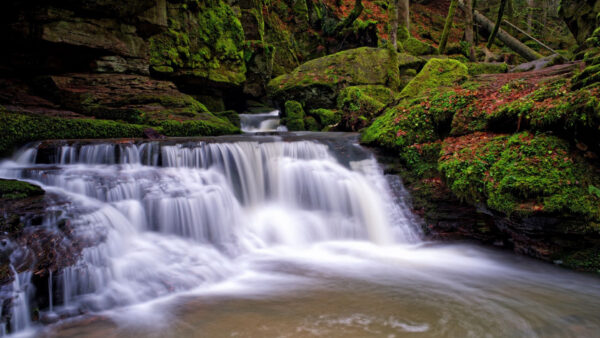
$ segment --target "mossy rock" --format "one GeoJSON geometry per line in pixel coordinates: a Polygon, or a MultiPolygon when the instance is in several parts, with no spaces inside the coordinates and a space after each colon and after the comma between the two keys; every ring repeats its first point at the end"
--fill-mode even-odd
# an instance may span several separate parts
{"type": "MultiPolygon", "coordinates": [[[[66,118],[52,117],[13,113],[0,110],[0,151],[0,155],[9,155],[17,147],[31,141],[50,139],[82,139],[105,138],[126,138],[143,137],[144,131],[149,126],[107,120],[66,118]]],[[[239,133],[239,129],[229,122],[220,119],[211,115],[211,119],[180,121],[170,120],[156,121],[152,126],[158,133],[170,136],[206,136],[239,133]]]]}
{"type": "Polygon", "coordinates": [[[232,110],[228,110],[226,111],[218,112],[214,113],[215,116],[223,120],[225,120],[230,122],[235,126],[239,128],[241,123],[239,114],[236,111],[232,110]]]}
{"type": "Polygon", "coordinates": [[[561,259],[563,265],[570,268],[581,271],[593,272],[600,273],[600,245],[593,247],[584,249],[569,253],[564,255],[561,259]]]}
{"type": "Polygon", "coordinates": [[[536,135],[527,132],[523,132],[510,136],[479,133],[445,140],[438,168],[444,175],[452,191],[462,199],[471,203],[483,203],[493,210],[501,212],[508,216],[526,217],[541,214],[578,216],[590,222],[597,222],[600,218],[599,197],[591,192],[590,187],[599,186],[600,178],[592,166],[572,152],[568,143],[554,136],[536,135]]]}
{"type": "Polygon", "coordinates": [[[468,77],[468,68],[462,63],[458,61],[450,59],[440,59],[434,58],[429,60],[415,78],[408,83],[400,93],[400,98],[414,98],[424,94],[429,91],[445,87],[453,86],[460,83],[468,77]]]}
{"type": "MultiPolygon", "coordinates": [[[[376,96],[377,92],[360,86],[354,86],[345,88],[341,91],[338,97],[338,108],[342,113],[341,124],[340,126],[342,130],[355,131],[359,130],[370,124],[372,120],[385,105],[384,103],[367,94],[368,91],[373,92],[376,96]]],[[[391,97],[387,97],[388,101],[391,101],[391,97]]]]}
{"type": "Polygon", "coordinates": [[[245,81],[246,66],[244,60],[244,32],[238,17],[230,6],[222,0],[211,0],[203,2],[177,3],[168,2],[168,28],[164,33],[154,36],[150,40],[150,61],[151,71],[162,76],[174,77],[184,81],[188,79],[201,79],[210,83],[217,83],[222,85],[239,86],[245,81]]]}
{"type": "Polygon", "coordinates": [[[0,199],[11,200],[43,195],[45,192],[43,189],[36,185],[31,184],[26,182],[14,180],[0,179],[0,199]]]}
{"type": "Polygon", "coordinates": [[[465,64],[467,65],[469,75],[474,76],[484,74],[489,74],[508,73],[508,65],[505,63],[498,63],[470,62],[465,64]]]}
{"type": "Polygon", "coordinates": [[[600,150],[600,83],[592,85],[582,89],[576,90],[570,89],[570,81],[562,80],[544,84],[530,94],[522,97],[515,101],[500,106],[491,113],[486,115],[487,125],[489,129],[501,131],[512,131],[518,128],[536,131],[549,131],[586,143],[596,151],[600,150]]]}
{"type": "Polygon", "coordinates": [[[416,99],[411,101],[405,100],[398,105],[392,108],[386,109],[384,113],[379,117],[362,133],[361,142],[368,144],[375,145],[399,152],[403,151],[409,146],[414,144],[432,142],[438,138],[430,113],[421,103],[421,99],[416,99]]]}
{"type": "Polygon", "coordinates": [[[403,42],[402,46],[404,51],[412,55],[419,56],[429,55],[433,55],[437,54],[437,49],[431,45],[427,43],[417,39],[413,37],[410,37],[403,42]]]}
{"type": "Polygon", "coordinates": [[[318,109],[314,109],[309,112],[309,115],[314,116],[317,120],[322,126],[332,126],[340,123],[341,119],[341,113],[337,110],[333,110],[320,108],[318,109]]]}
{"type": "MultiPolygon", "coordinates": [[[[309,61],[301,65],[288,74],[280,76],[270,81],[268,85],[268,94],[280,104],[292,99],[300,102],[308,109],[325,108],[335,108],[337,96],[340,90],[347,86],[360,85],[385,85],[389,83],[390,51],[386,49],[364,47],[344,51],[309,61]]],[[[398,54],[398,66],[403,69],[413,68],[419,69],[423,63],[421,59],[405,54],[398,54]]]]}
{"type": "Polygon", "coordinates": [[[286,101],[285,106],[285,115],[284,122],[287,127],[289,131],[300,131],[305,130],[305,122],[304,124],[305,113],[301,103],[297,101],[289,100],[291,101],[286,101]]]}

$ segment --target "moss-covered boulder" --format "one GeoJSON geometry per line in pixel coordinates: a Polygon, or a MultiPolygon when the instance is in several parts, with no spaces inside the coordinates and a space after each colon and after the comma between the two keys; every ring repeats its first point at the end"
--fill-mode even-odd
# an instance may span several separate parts
{"type": "Polygon", "coordinates": [[[39,82],[39,87],[45,91],[47,96],[54,98],[65,108],[84,115],[103,119],[120,120],[130,123],[156,125],[166,120],[183,121],[193,120],[220,123],[224,123],[209,112],[205,106],[190,96],[180,92],[172,82],[155,80],[142,76],[118,74],[71,74],[58,76],[50,76],[39,82]]]}
{"type": "Polygon", "coordinates": [[[245,75],[246,69],[244,59],[244,32],[240,21],[230,5],[221,0],[210,0],[206,1],[169,1],[167,6],[168,14],[168,30],[162,34],[152,37],[150,41],[150,64],[152,72],[159,75],[177,78],[181,81],[214,83],[232,86],[240,86],[246,79],[245,75]]]}
{"type": "Polygon", "coordinates": [[[305,113],[301,103],[300,102],[291,100],[292,101],[287,101],[286,100],[284,114],[285,112],[284,123],[290,131],[298,131],[305,130],[305,124],[304,120],[305,118],[305,113]]]}
{"type": "Polygon", "coordinates": [[[6,200],[13,199],[17,199],[29,197],[42,195],[46,192],[37,185],[30,184],[26,182],[21,181],[13,180],[0,179],[0,199],[6,200]]]}
{"type": "Polygon", "coordinates": [[[387,110],[368,127],[362,135],[362,142],[379,145],[390,149],[401,150],[405,147],[414,144],[434,141],[441,136],[448,133],[454,113],[453,104],[461,100],[454,100],[455,96],[449,89],[467,78],[468,74],[467,67],[459,61],[447,59],[431,59],[414,79],[409,82],[399,95],[402,100],[398,105],[387,110]]]}
{"type": "Polygon", "coordinates": [[[508,66],[505,62],[497,63],[474,62],[466,63],[468,70],[469,75],[474,76],[483,74],[487,74],[508,73],[508,66]]]}
{"type": "MultiPolygon", "coordinates": [[[[288,74],[280,76],[270,81],[268,85],[268,94],[280,104],[289,100],[295,100],[301,102],[307,109],[322,108],[335,108],[339,91],[347,86],[358,85],[385,85],[390,83],[389,75],[394,72],[390,72],[390,52],[386,49],[364,47],[345,51],[306,62],[288,74]]],[[[406,54],[399,54],[399,69],[419,69],[423,63],[420,59],[406,54]]]]}
{"type": "Polygon", "coordinates": [[[600,0],[561,0],[559,11],[559,15],[562,17],[580,45],[584,43],[594,30],[597,16],[600,12],[600,0]]]}
{"type": "Polygon", "coordinates": [[[431,90],[437,90],[440,88],[452,86],[457,84],[464,80],[468,77],[468,67],[459,61],[450,59],[438,59],[434,58],[429,60],[415,78],[408,83],[400,93],[400,97],[416,97],[425,93],[431,90]]]}
{"type": "Polygon", "coordinates": [[[378,114],[383,107],[392,100],[394,96],[392,91],[385,87],[379,86],[352,86],[346,88],[341,91],[338,97],[338,108],[342,113],[341,125],[339,129],[351,131],[357,131],[369,125],[378,114]],[[379,101],[378,98],[386,102],[379,101]],[[373,88],[375,87],[383,87],[381,88],[373,88]]]}
{"type": "Polygon", "coordinates": [[[341,122],[342,114],[339,110],[333,110],[322,108],[310,110],[309,115],[314,117],[320,125],[326,127],[331,126],[335,126],[341,122]]]}
{"type": "Polygon", "coordinates": [[[402,46],[403,50],[408,53],[416,56],[433,55],[438,53],[437,49],[431,45],[427,43],[417,39],[413,37],[410,37],[404,41],[403,40],[402,46]]]}

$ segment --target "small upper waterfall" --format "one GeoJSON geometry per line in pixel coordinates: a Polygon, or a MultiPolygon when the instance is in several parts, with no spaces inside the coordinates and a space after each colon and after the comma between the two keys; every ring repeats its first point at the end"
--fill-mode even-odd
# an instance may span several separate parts
{"type": "Polygon", "coordinates": [[[280,110],[276,110],[267,113],[245,114],[240,114],[240,118],[241,128],[243,132],[253,133],[256,132],[264,132],[283,131],[287,131],[286,127],[280,125],[280,110]]]}
{"type": "MultiPolygon", "coordinates": [[[[54,281],[49,281],[50,307],[41,312],[71,313],[98,311],[118,306],[138,303],[223,280],[240,273],[237,257],[276,247],[300,248],[324,241],[368,241],[383,245],[401,242],[417,242],[419,237],[409,225],[409,213],[394,203],[389,186],[373,156],[348,137],[334,145],[327,141],[295,139],[287,140],[267,136],[229,140],[212,139],[175,142],[113,142],[107,141],[34,145],[17,154],[14,159],[0,164],[0,177],[25,179],[40,185],[48,192],[59,195],[68,200],[59,219],[67,219],[84,247],[77,263],[54,274],[54,281]]],[[[15,303],[14,327],[21,329],[29,325],[24,304],[26,275],[20,275],[13,284],[19,300],[15,303]]]]}

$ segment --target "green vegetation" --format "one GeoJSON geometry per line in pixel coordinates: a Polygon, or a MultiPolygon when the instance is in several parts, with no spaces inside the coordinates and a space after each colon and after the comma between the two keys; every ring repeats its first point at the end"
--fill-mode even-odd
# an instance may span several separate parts
{"type": "MultiPolygon", "coordinates": [[[[339,91],[346,86],[363,85],[385,85],[389,83],[390,51],[386,49],[381,49],[364,47],[344,51],[306,62],[288,74],[280,76],[270,81],[268,85],[269,96],[282,103],[289,100],[295,100],[301,102],[307,109],[324,108],[335,108],[339,91]]],[[[398,54],[398,65],[400,69],[418,68],[423,64],[421,60],[406,54],[398,54]]]]}
{"type": "Polygon", "coordinates": [[[305,113],[302,106],[299,102],[295,101],[287,101],[285,104],[285,117],[284,122],[287,127],[289,131],[298,131],[305,130],[305,124],[304,120],[305,116],[305,113]]]}
{"type": "Polygon", "coordinates": [[[150,59],[151,69],[155,72],[167,75],[172,74],[199,77],[220,83],[231,83],[237,85],[241,84],[245,79],[244,44],[244,34],[242,25],[230,6],[221,0],[200,1],[188,1],[184,4],[168,4],[171,8],[168,23],[169,27],[166,32],[154,37],[150,41],[150,59]],[[178,6],[184,6],[184,10],[178,9],[178,6]]]}
{"type": "Polygon", "coordinates": [[[441,88],[455,85],[466,79],[468,75],[468,69],[464,64],[458,61],[449,59],[435,59],[435,58],[428,61],[419,74],[410,82],[406,86],[400,93],[400,97],[414,98],[424,94],[428,91],[433,89],[437,90],[441,88]]]}
{"type": "Polygon", "coordinates": [[[38,186],[25,182],[13,180],[0,179],[0,199],[9,200],[19,199],[29,197],[42,195],[46,192],[38,186]]]}
{"type": "MultiPolygon", "coordinates": [[[[42,116],[11,113],[4,111],[0,111],[0,133],[2,137],[0,141],[0,154],[8,155],[17,147],[28,142],[47,139],[79,139],[102,138],[127,138],[142,137],[144,131],[148,126],[106,120],[84,119],[74,119],[42,116]]],[[[213,117],[213,120],[190,120],[181,122],[172,120],[158,121],[152,125],[158,132],[170,136],[192,136],[230,134],[240,131],[231,124],[213,117]]]]}

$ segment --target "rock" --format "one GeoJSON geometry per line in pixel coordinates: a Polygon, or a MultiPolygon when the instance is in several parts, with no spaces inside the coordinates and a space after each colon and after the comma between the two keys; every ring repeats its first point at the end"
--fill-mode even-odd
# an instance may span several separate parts
{"type": "Polygon", "coordinates": [[[407,98],[413,98],[425,93],[429,90],[443,87],[452,86],[459,83],[468,77],[468,68],[462,63],[458,61],[450,59],[435,59],[435,58],[428,61],[427,63],[414,79],[409,82],[400,93],[400,97],[407,98]]]}
{"type": "Polygon", "coordinates": [[[305,130],[305,122],[304,124],[305,114],[304,109],[300,103],[296,101],[287,101],[285,104],[285,115],[284,122],[287,127],[289,131],[298,131],[305,130]]]}
{"type": "Polygon", "coordinates": [[[347,87],[341,91],[338,97],[338,108],[342,113],[341,123],[338,129],[350,131],[357,131],[371,124],[372,120],[383,107],[394,99],[394,93],[388,88],[383,86],[369,85],[355,86],[347,87]]]}
{"type": "MultiPolygon", "coordinates": [[[[344,51],[306,62],[288,74],[280,76],[270,81],[268,85],[268,94],[280,104],[289,100],[296,100],[304,104],[307,109],[322,108],[332,108],[336,106],[337,96],[340,90],[347,86],[360,85],[386,85],[389,81],[389,71],[390,64],[389,53],[388,49],[381,49],[365,47],[344,51]]],[[[399,54],[399,66],[401,71],[407,69],[419,69],[424,62],[420,59],[407,54],[399,54]]]]}
{"type": "Polygon", "coordinates": [[[126,24],[113,19],[96,19],[76,17],[71,11],[50,8],[45,11],[43,18],[39,18],[39,26],[32,30],[28,38],[38,38],[43,41],[60,44],[65,44],[75,46],[79,46],[111,52],[123,56],[138,58],[147,58],[148,52],[148,46],[144,39],[137,35],[135,26],[126,24]]]}
{"type": "Polygon", "coordinates": [[[124,58],[120,56],[103,56],[92,63],[92,68],[95,72],[102,73],[119,73],[130,74],[149,75],[149,65],[148,60],[135,58],[124,58]]]}
{"type": "Polygon", "coordinates": [[[164,139],[167,137],[157,132],[155,129],[151,128],[147,128],[143,130],[143,135],[145,139],[149,139],[153,140],[158,139],[164,139]]]}
{"type": "Polygon", "coordinates": [[[221,0],[211,2],[198,2],[187,4],[168,2],[167,7],[169,29],[164,33],[154,36],[150,40],[150,59],[151,71],[159,76],[171,78],[179,82],[202,84],[210,84],[230,87],[241,86],[245,79],[245,63],[243,58],[244,34],[241,23],[230,6],[221,0]]]}
{"type": "Polygon", "coordinates": [[[474,62],[470,62],[465,64],[468,69],[469,75],[474,76],[483,74],[487,74],[508,73],[508,66],[505,62],[497,63],[486,63],[474,62]]]}
{"type": "Polygon", "coordinates": [[[207,119],[214,118],[203,105],[188,95],[181,93],[172,82],[155,80],[143,76],[118,74],[67,74],[47,77],[39,81],[41,89],[45,91],[49,97],[54,97],[62,106],[85,115],[105,119],[121,120],[133,123],[144,123],[172,119],[186,120],[195,119],[207,119]]]}
{"type": "Polygon", "coordinates": [[[273,71],[273,57],[275,50],[273,46],[259,41],[248,41],[247,48],[244,55],[248,55],[246,65],[247,63],[247,70],[246,74],[247,80],[244,84],[243,92],[253,97],[257,98],[264,97],[266,94],[267,83],[270,78],[273,71]]]}
{"type": "Polygon", "coordinates": [[[402,45],[404,51],[408,53],[416,56],[431,55],[437,54],[437,49],[431,45],[425,42],[423,42],[413,37],[410,37],[404,41],[402,45]]]}
{"type": "Polygon", "coordinates": [[[597,16],[600,12],[600,0],[561,0],[559,11],[559,15],[562,17],[580,45],[584,44],[586,40],[596,28],[596,20],[597,16]]]}

